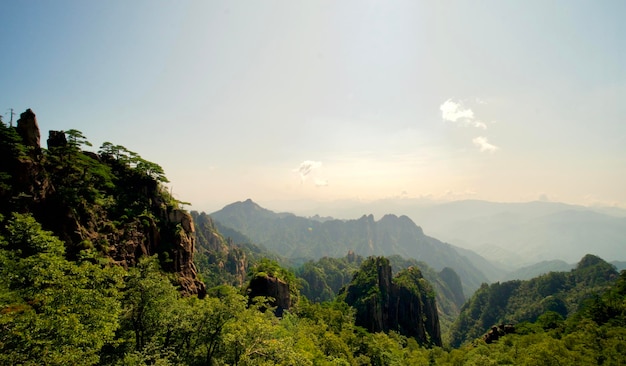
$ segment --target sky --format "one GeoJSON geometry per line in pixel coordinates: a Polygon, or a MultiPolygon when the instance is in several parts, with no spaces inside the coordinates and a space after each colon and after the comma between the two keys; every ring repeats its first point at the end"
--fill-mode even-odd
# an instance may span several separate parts
{"type": "Polygon", "coordinates": [[[37,115],[44,147],[48,130],[80,129],[96,150],[105,140],[122,145],[164,168],[175,198],[191,203],[191,209],[212,212],[232,202],[249,198],[274,207],[298,202],[367,201],[389,198],[417,198],[437,200],[478,199],[503,202],[546,200],[586,205],[626,206],[626,21],[626,1],[162,1],[158,0],[57,1],[1,1],[0,58],[0,113],[8,123],[12,107],[18,114],[31,107],[37,115]]]}

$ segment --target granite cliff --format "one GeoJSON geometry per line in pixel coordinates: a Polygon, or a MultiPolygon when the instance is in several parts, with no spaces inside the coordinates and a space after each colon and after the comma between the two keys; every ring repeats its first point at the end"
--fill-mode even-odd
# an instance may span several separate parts
{"type": "Polygon", "coordinates": [[[40,147],[40,132],[35,114],[30,109],[22,113],[15,128],[1,124],[0,132],[0,213],[6,217],[12,212],[29,213],[47,230],[51,231],[65,243],[69,260],[92,253],[109,258],[111,262],[127,267],[135,265],[142,256],[158,255],[163,270],[175,273],[183,293],[204,296],[206,286],[198,279],[193,261],[195,242],[193,219],[163,187],[161,183],[166,181],[162,169],[156,164],[147,161],[122,146],[105,143],[97,153],[85,151],[81,147],[91,145],[78,130],[50,131],[47,150],[40,147]]]}
{"type": "Polygon", "coordinates": [[[418,268],[413,267],[401,272],[394,278],[389,260],[383,257],[370,257],[362,264],[361,268],[354,276],[352,281],[343,289],[340,296],[344,297],[345,301],[356,309],[356,324],[365,328],[371,332],[382,332],[397,331],[403,335],[415,338],[420,344],[438,346],[442,345],[438,314],[434,292],[429,284],[423,277],[418,268]]]}
{"type": "Polygon", "coordinates": [[[196,247],[197,251],[195,258],[195,262],[208,287],[223,285],[232,285],[240,288],[245,282],[249,265],[249,258],[245,251],[239,246],[233,243],[231,238],[225,238],[220,232],[211,218],[204,212],[191,211],[195,226],[196,247]]]}

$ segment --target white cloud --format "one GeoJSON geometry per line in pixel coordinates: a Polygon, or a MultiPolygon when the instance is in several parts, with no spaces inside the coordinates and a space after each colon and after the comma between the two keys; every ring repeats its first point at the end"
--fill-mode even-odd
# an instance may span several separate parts
{"type": "Polygon", "coordinates": [[[457,103],[448,98],[440,107],[442,114],[442,118],[447,121],[456,122],[460,120],[474,120],[474,112],[470,109],[465,109],[461,103],[457,103]]]}
{"type": "Polygon", "coordinates": [[[322,163],[318,161],[306,160],[301,163],[298,168],[294,169],[293,168],[293,172],[297,172],[300,176],[302,181],[306,180],[306,178],[313,170],[318,168],[321,167],[322,163]]]}
{"type": "Polygon", "coordinates": [[[315,178],[315,185],[318,187],[323,187],[328,186],[328,181],[324,179],[315,178]]]}
{"type": "Polygon", "coordinates": [[[470,109],[463,106],[462,102],[456,102],[451,99],[447,99],[440,107],[442,113],[442,117],[444,120],[483,129],[487,129],[487,125],[483,122],[477,119],[476,118],[474,112],[470,109]]]}
{"type": "Polygon", "coordinates": [[[472,142],[478,147],[479,147],[481,152],[488,152],[492,153],[498,150],[499,149],[498,147],[494,145],[489,143],[487,138],[482,136],[473,139],[472,142]]]}
{"type": "Polygon", "coordinates": [[[481,121],[477,120],[474,120],[469,123],[472,125],[472,126],[486,130],[487,129],[487,125],[481,121]]]}

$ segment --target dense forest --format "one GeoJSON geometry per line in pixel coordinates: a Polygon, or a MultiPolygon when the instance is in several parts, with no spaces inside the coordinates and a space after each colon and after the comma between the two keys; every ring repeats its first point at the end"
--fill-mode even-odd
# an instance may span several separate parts
{"type": "Polygon", "coordinates": [[[0,364],[9,365],[505,365],[623,364],[626,359],[626,275],[596,256],[585,256],[571,272],[553,272],[530,280],[484,284],[466,300],[458,273],[447,267],[437,271],[414,259],[397,257],[362,257],[350,252],[344,257],[290,262],[234,231],[221,233],[209,215],[197,212],[187,213],[165,188],[166,176],[159,165],[148,161],[123,146],[106,143],[96,152],[84,151],[90,144],[80,131],[51,131],[47,149],[42,148],[34,112],[23,112],[16,128],[0,122],[0,364]]]}

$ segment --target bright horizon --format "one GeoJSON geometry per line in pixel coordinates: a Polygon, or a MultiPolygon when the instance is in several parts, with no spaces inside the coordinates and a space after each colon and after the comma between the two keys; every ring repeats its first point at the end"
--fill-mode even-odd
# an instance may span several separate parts
{"type": "Polygon", "coordinates": [[[97,149],[105,141],[120,144],[163,167],[176,198],[192,203],[191,210],[213,212],[230,203],[249,198],[271,209],[281,209],[280,202],[304,205],[348,200],[369,201],[391,198],[419,198],[439,200],[477,199],[500,202],[555,201],[573,204],[626,207],[626,26],[622,19],[626,6],[623,1],[487,1],[478,3],[471,1],[352,1],[336,2],[116,1],[99,2],[63,1],[4,2],[0,7],[4,27],[0,39],[4,56],[0,60],[0,113],[8,124],[10,107],[18,114],[31,107],[37,115],[44,148],[48,130],[79,129],[97,149]]]}

